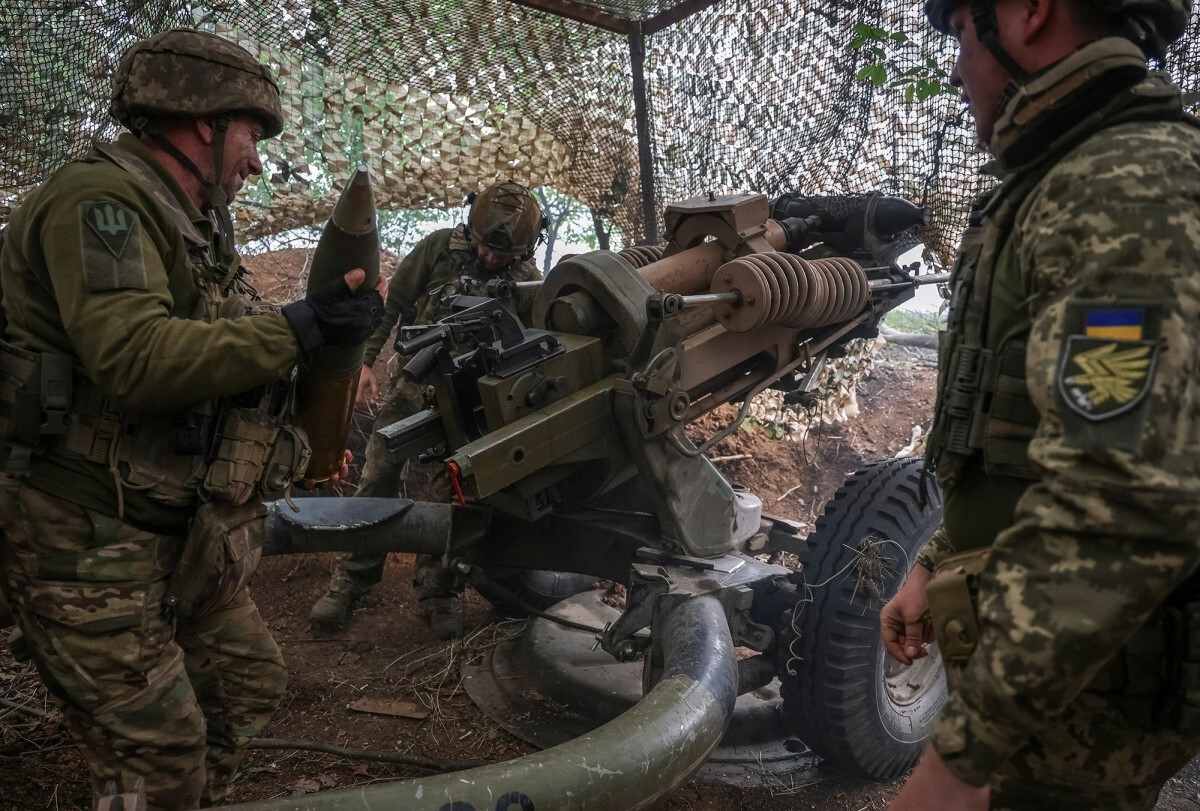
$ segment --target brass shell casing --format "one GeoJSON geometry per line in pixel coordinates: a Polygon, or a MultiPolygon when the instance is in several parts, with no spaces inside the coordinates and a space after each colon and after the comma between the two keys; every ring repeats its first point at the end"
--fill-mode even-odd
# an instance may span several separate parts
{"type": "MultiPolygon", "coordinates": [[[[350,347],[324,346],[319,348],[299,366],[296,391],[297,405],[295,424],[306,432],[313,451],[306,478],[324,482],[340,471],[350,427],[358,380],[365,352],[365,343],[350,347]]],[[[309,291],[356,268],[364,269],[366,277],[356,293],[364,296],[375,288],[380,272],[380,254],[375,205],[368,168],[360,164],[341,195],[316,247],[307,285],[309,291]]]]}

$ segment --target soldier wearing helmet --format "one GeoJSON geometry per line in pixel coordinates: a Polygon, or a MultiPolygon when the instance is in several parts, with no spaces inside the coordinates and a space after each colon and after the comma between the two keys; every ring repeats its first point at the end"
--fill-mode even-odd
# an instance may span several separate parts
{"type": "Polygon", "coordinates": [[[128,793],[142,783],[150,809],[220,805],[246,745],[271,717],[287,682],[282,657],[248,592],[247,583],[257,564],[263,500],[304,478],[308,439],[290,424],[290,378],[297,360],[323,343],[351,345],[364,341],[383,314],[380,293],[352,295],[364,276],[360,269],[282,309],[264,305],[247,283],[234,246],[228,205],[247,178],[262,171],[255,143],[282,130],[279,94],[274,78],[251,54],[214,34],[174,29],[138,42],[125,53],[115,74],[110,109],[130,131],[57,170],[12,213],[0,253],[0,427],[0,523],[5,555],[1,581],[30,655],[86,760],[97,795],[110,782],[128,793]]]}
{"type": "Polygon", "coordinates": [[[1180,93],[1165,74],[1148,69],[1187,28],[1191,4],[1182,0],[929,0],[925,8],[933,27],[958,39],[959,55],[951,79],[961,90],[1001,183],[974,204],[954,267],[948,325],[941,344],[937,406],[925,456],[944,490],[944,523],[902,588],[881,612],[881,634],[888,653],[905,665],[928,654],[925,644],[937,640],[951,689],[921,761],[892,808],[1152,808],[1161,785],[1200,750],[1200,573],[1200,208],[1200,124],[1184,112],[1180,93]]]}
{"type": "MultiPolygon", "coordinates": [[[[374,402],[380,391],[372,365],[398,323],[430,324],[448,315],[450,299],[457,293],[486,294],[482,285],[490,280],[521,282],[542,278],[531,258],[544,236],[545,222],[538,202],[529,190],[511,181],[498,183],[468,197],[470,209],[466,224],[434,232],[419,242],[401,262],[390,280],[385,319],[369,340],[358,392],[359,405],[374,402]]],[[[430,465],[398,465],[392,461],[383,440],[373,430],[357,495],[394,498],[405,486],[408,496],[443,501],[449,496],[449,483],[430,465]]],[[[355,605],[381,580],[387,554],[349,553],[341,557],[333,573],[328,591],[314,604],[310,617],[315,626],[328,629],[343,627],[355,605]]],[[[435,632],[444,639],[461,635],[464,626],[455,605],[457,594],[453,577],[433,556],[417,555],[413,581],[420,595],[420,606],[435,632]]],[[[399,374],[408,358],[398,358],[390,383],[390,392],[373,423],[376,430],[412,415],[425,407],[421,388],[399,374]]],[[[519,292],[507,304],[514,314],[527,324],[531,313],[533,293],[519,292]]]]}

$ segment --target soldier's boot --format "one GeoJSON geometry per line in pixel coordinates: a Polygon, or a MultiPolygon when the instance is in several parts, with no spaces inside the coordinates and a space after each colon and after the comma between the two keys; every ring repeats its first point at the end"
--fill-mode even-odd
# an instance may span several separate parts
{"type": "Polygon", "coordinates": [[[441,640],[461,637],[465,631],[454,587],[455,583],[452,573],[442,566],[439,559],[429,555],[418,555],[415,561],[413,584],[419,595],[420,606],[430,626],[441,640]]]}
{"type": "Polygon", "coordinates": [[[460,638],[464,633],[464,625],[462,617],[459,611],[456,598],[440,596],[420,599],[420,605],[431,628],[440,639],[449,639],[460,638]]]}
{"type": "Polygon", "coordinates": [[[313,606],[310,612],[310,623],[325,630],[336,630],[344,627],[352,611],[381,579],[386,561],[386,554],[350,553],[340,557],[332,575],[328,590],[313,606]]]}
{"type": "Polygon", "coordinates": [[[324,629],[335,630],[343,628],[355,607],[370,591],[370,586],[362,587],[341,588],[333,586],[315,602],[310,612],[310,623],[324,629]]]}
{"type": "Polygon", "coordinates": [[[14,659],[19,662],[27,662],[31,661],[32,655],[28,641],[24,635],[20,628],[15,628],[8,634],[8,645],[10,653],[14,659]]]}

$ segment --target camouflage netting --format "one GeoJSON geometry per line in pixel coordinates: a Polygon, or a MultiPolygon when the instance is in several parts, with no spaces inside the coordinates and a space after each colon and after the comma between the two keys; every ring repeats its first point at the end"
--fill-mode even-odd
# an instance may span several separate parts
{"type": "MultiPolygon", "coordinates": [[[[121,50],[135,39],[172,25],[199,25],[232,36],[275,66],[281,75],[288,130],[270,145],[267,179],[236,212],[243,237],[259,236],[325,220],[335,187],[361,155],[372,167],[382,208],[457,207],[466,193],[499,178],[552,187],[577,198],[619,228],[629,243],[643,233],[629,37],[502,0],[260,0],[256,3],[176,0],[14,0],[0,10],[0,224],[10,207],[54,168],[83,152],[92,136],[111,137],[117,132],[106,113],[109,75],[121,50]]],[[[966,199],[976,191],[979,156],[961,106],[951,94],[906,104],[902,89],[874,86],[855,77],[875,59],[866,49],[846,50],[858,23],[909,32],[911,41],[887,46],[890,74],[930,60],[948,70],[953,51],[945,39],[924,33],[917,3],[725,0],[647,38],[645,66],[658,211],[664,202],[708,191],[852,193],[878,189],[933,206],[938,218],[927,239],[946,257],[960,229],[966,199]]],[[[1200,69],[1200,21],[1193,20],[1191,31],[1171,55],[1170,68],[1186,90],[1196,91],[1200,69]]],[[[586,5],[614,16],[643,21],[677,4],[672,0],[603,0],[586,5]]]]}

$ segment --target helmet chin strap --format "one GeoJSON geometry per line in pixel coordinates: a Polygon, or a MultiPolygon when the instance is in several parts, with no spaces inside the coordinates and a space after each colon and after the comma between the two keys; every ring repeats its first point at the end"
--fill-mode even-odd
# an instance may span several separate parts
{"type": "Polygon", "coordinates": [[[977,38],[987,47],[994,57],[1006,70],[1014,82],[1022,83],[1029,78],[1029,74],[1000,44],[996,17],[993,3],[988,0],[972,0],[970,8],[977,38]]]}
{"type": "Polygon", "coordinates": [[[1002,46],[999,39],[998,25],[995,13],[994,3],[989,0],[971,0],[970,9],[977,39],[988,49],[1009,75],[1009,81],[997,105],[997,112],[1002,111],[1007,105],[1010,99],[1020,91],[1021,86],[1029,80],[1030,74],[1002,46]]]}
{"type": "Polygon", "coordinates": [[[213,144],[214,168],[214,180],[210,183],[204,184],[208,197],[208,211],[215,224],[214,246],[216,258],[225,271],[220,282],[222,288],[227,288],[232,283],[240,268],[240,258],[235,249],[233,235],[233,226],[229,206],[232,202],[220,185],[223,170],[226,136],[233,115],[225,113],[218,116],[213,144]]]}
{"type": "Polygon", "coordinates": [[[161,129],[145,118],[139,118],[133,122],[137,130],[149,136],[199,182],[204,196],[204,211],[214,226],[213,248],[215,260],[222,269],[221,287],[225,288],[231,284],[240,266],[240,259],[234,246],[232,220],[229,208],[230,201],[220,183],[223,169],[226,135],[233,115],[224,113],[217,117],[214,129],[213,148],[214,179],[207,178],[195,163],[162,133],[161,129]]]}

